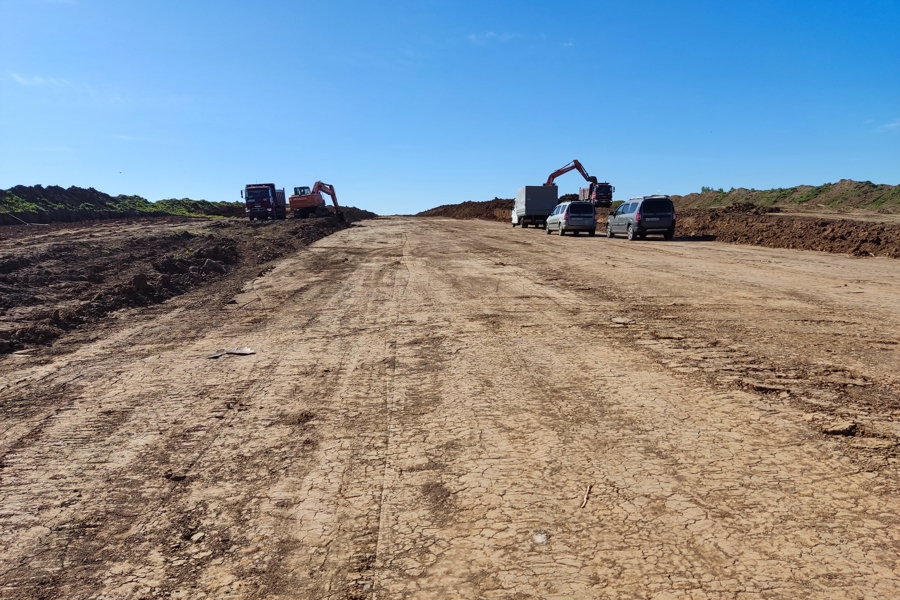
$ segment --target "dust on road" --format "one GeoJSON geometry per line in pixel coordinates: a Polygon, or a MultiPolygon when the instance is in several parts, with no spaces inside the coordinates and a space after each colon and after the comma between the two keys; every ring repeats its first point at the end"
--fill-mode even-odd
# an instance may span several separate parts
{"type": "Polygon", "coordinates": [[[395,218],[343,230],[287,258],[236,296],[198,306],[193,292],[129,315],[97,339],[45,364],[15,355],[0,357],[0,596],[7,598],[416,598],[670,598],[893,598],[900,595],[897,453],[897,353],[900,262],[718,244],[549,237],[488,222],[395,218]],[[257,354],[206,359],[216,348],[250,346],[257,354]],[[822,434],[837,421],[853,423],[853,436],[822,434]]]}

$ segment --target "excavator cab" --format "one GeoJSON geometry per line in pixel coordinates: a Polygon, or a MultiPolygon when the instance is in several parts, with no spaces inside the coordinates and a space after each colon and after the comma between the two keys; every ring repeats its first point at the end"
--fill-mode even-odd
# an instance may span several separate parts
{"type": "Polygon", "coordinates": [[[311,193],[311,188],[307,186],[302,186],[300,187],[294,187],[294,195],[307,195],[311,193]]]}

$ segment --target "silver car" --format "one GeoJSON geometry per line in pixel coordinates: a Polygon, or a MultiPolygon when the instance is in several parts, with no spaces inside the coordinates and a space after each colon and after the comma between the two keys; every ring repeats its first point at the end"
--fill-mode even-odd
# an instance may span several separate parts
{"type": "Polygon", "coordinates": [[[613,237],[618,233],[626,234],[627,239],[632,240],[638,238],[644,239],[648,234],[662,234],[666,240],[671,240],[674,236],[676,221],[676,213],[673,202],[668,196],[658,195],[633,198],[621,205],[607,217],[606,237],[613,237]]]}
{"type": "Polygon", "coordinates": [[[546,219],[546,233],[549,234],[555,230],[562,236],[567,232],[572,232],[576,235],[585,230],[591,237],[596,235],[596,214],[592,202],[578,201],[560,203],[553,212],[546,219]]]}

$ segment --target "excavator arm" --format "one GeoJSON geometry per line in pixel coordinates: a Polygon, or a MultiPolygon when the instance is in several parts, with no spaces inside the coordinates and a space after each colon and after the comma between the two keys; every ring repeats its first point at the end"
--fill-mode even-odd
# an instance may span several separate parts
{"type": "Polygon", "coordinates": [[[579,161],[577,159],[550,174],[544,186],[553,186],[556,178],[573,170],[577,170],[584,178],[587,181],[594,184],[598,183],[598,178],[589,175],[579,161]]]}
{"type": "Polygon", "coordinates": [[[311,194],[323,192],[331,197],[335,210],[335,214],[339,221],[344,222],[345,218],[338,201],[333,185],[328,184],[318,181],[314,185],[311,194]]]}

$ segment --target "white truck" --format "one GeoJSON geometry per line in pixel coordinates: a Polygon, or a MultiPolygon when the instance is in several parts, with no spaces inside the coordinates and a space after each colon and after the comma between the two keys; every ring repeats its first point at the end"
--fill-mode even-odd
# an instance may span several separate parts
{"type": "Polygon", "coordinates": [[[546,227],[546,220],[558,204],[558,187],[554,185],[545,185],[541,186],[526,186],[519,189],[511,215],[512,227],[519,225],[524,229],[530,225],[542,228],[546,227]]]}

